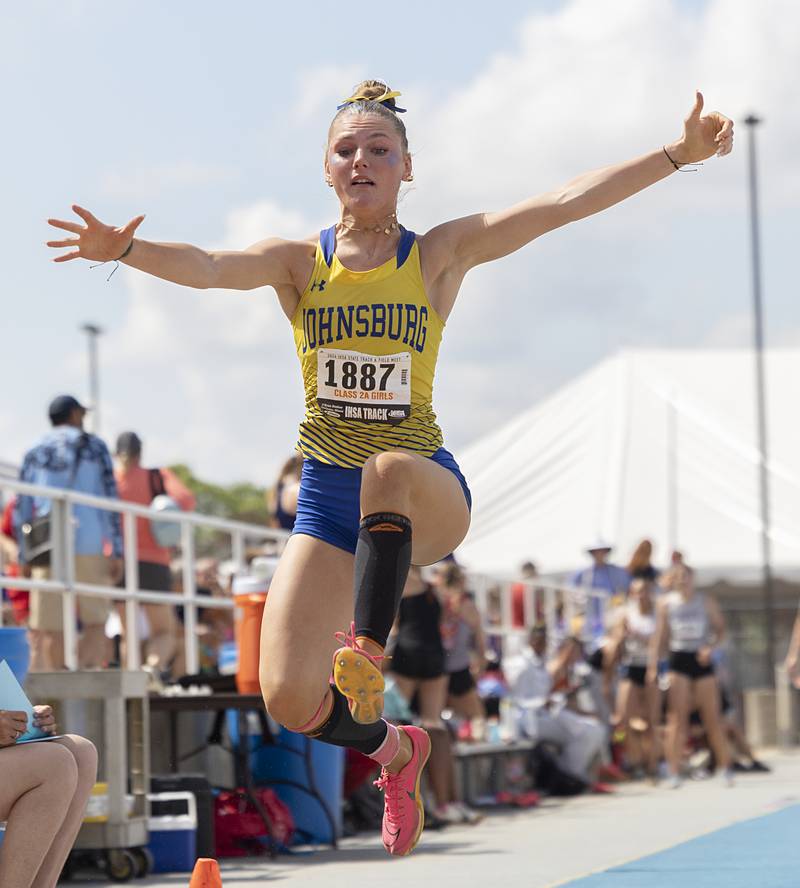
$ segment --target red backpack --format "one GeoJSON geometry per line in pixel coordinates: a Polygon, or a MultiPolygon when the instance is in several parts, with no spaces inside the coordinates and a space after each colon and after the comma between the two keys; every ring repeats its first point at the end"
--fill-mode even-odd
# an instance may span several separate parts
{"type": "MultiPolygon", "coordinates": [[[[215,799],[215,815],[216,857],[232,857],[247,856],[268,850],[268,836],[265,824],[255,807],[242,790],[222,791],[215,799]]],[[[255,793],[264,808],[272,828],[272,834],[279,847],[286,850],[292,843],[295,830],[295,823],[290,809],[271,788],[256,788],[255,793]]]]}

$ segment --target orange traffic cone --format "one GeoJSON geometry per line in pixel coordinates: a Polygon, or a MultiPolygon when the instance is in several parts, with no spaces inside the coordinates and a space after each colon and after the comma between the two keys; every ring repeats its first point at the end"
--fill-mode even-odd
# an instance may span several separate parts
{"type": "Polygon", "coordinates": [[[218,863],[215,859],[203,858],[198,858],[194,868],[189,886],[189,888],[222,888],[222,882],[218,863]]]}

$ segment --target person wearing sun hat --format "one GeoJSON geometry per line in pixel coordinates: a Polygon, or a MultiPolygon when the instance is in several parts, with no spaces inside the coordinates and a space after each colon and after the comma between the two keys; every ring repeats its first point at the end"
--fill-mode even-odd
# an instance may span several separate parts
{"type": "MultiPolygon", "coordinates": [[[[604,726],[609,726],[612,708],[613,690],[612,664],[606,647],[608,615],[614,605],[624,603],[632,578],[626,569],[609,561],[614,546],[607,540],[599,536],[584,549],[592,561],[591,565],[575,572],[570,579],[570,584],[577,590],[574,600],[580,623],[577,633],[583,643],[587,663],[591,668],[588,678],[588,688],[592,697],[594,707],[604,726]]],[[[571,632],[578,627],[570,627],[571,632]]]]}

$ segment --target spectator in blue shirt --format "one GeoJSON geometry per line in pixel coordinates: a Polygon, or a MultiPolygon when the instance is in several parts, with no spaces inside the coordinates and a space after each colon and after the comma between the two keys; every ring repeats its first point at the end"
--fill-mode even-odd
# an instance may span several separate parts
{"type": "MultiPolygon", "coordinates": [[[[608,648],[604,648],[606,640],[606,612],[614,599],[625,600],[632,579],[627,570],[608,561],[613,547],[605,541],[599,540],[586,549],[593,562],[591,566],[578,571],[572,576],[570,582],[578,591],[574,601],[583,619],[580,635],[584,645],[587,664],[592,668],[586,679],[596,713],[609,733],[613,694],[613,652],[608,648]]],[[[607,754],[604,749],[606,771],[610,767],[607,754]]]]}
{"type": "Polygon", "coordinates": [[[616,596],[625,599],[632,578],[627,570],[608,561],[613,547],[604,541],[598,541],[586,550],[594,564],[578,571],[571,577],[570,584],[586,593],[586,622],[585,631],[589,638],[590,647],[595,648],[605,633],[604,617],[607,603],[616,596]],[[595,590],[599,590],[602,594],[598,595],[595,590]]]}
{"type": "MultiPolygon", "coordinates": [[[[82,430],[86,409],[71,395],[62,395],[53,400],[49,408],[49,417],[53,428],[26,453],[20,474],[21,481],[44,486],[72,489],[79,492],[117,499],[117,490],[110,453],[103,440],[82,430]]],[[[75,556],[75,578],[79,582],[112,587],[123,577],[122,543],[118,513],[79,504],[72,507],[75,556]],[[110,547],[111,558],[107,558],[104,553],[106,544],[110,547]]],[[[62,597],[60,593],[32,591],[29,623],[33,638],[32,668],[46,671],[64,668],[63,622],[62,597]]],[[[108,642],[103,631],[111,606],[110,599],[78,595],[77,604],[82,632],[79,643],[78,660],[80,668],[103,667],[108,659],[108,642]]],[[[22,541],[24,526],[50,513],[53,501],[45,497],[21,495],[17,500],[14,521],[18,540],[22,541]]],[[[51,566],[26,565],[25,545],[20,545],[20,562],[26,575],[38,579],[51,579],[51,566]]]]}

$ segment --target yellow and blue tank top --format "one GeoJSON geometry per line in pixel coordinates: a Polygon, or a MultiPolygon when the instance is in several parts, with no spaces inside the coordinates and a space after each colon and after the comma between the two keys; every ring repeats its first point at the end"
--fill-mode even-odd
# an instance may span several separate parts
{"type": "Polygon", "coordinates": [[[359,468],[371,454],[399,447],[430,457],[444,441],[432,407],[433,380],[444,323],[429,302],[423,285],[418,244],[414,233],[402,228],[396,256],[377,268],[360,273],[343,267],[335,254],[335,227],[322,231],[316,250],[314,269],[291,322],[305,390],[305,416],[299,431],[298,449],[306,457],[342,467],[359,468]]]}

